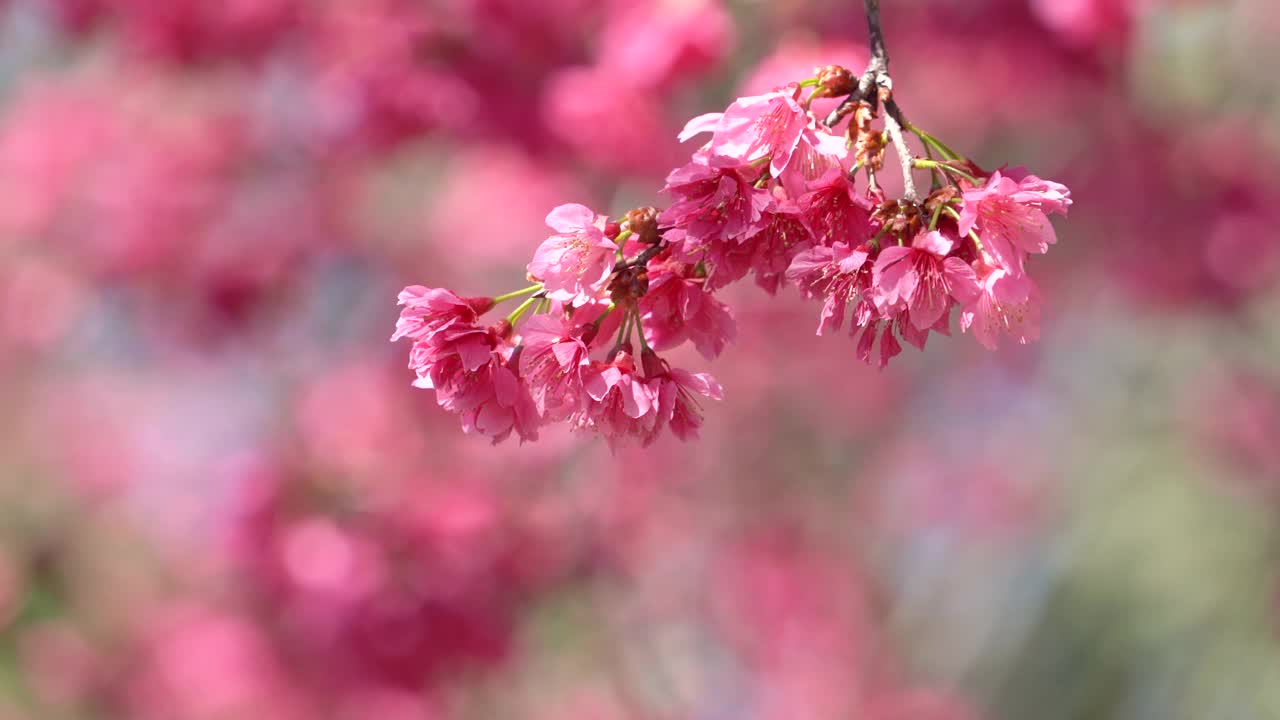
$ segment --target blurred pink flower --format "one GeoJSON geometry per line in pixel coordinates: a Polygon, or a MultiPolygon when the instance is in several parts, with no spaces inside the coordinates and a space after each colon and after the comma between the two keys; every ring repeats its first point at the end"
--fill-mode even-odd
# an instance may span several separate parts
{"type": "Polygon", "coordinates": [[[451,149],[446,157],[431,157],[426,159],[433,167],[443,163],[439,177],[444,181],[424,186],[421,221],[425,226],[425,238],[432,247],[449,247],[449,272],[478,283],[491,281],[493,268],[512,265],[513,259],[528,252],[530,240],[545,231],[546,210],[562,203],[565,198],[586,197],[586,191],[571,174],[517,146],[482,143],[466,143],[451,149]],[[500,199],[502,212],[490,212],[496,197],[500,199]],[[477,193],[475,188],[485,188],[485,192],[477,193]]]}
{"type": "Polygon", "coordinates": [[[127,688],[134,717],[159,720],[211,720],[215,718],[240,715],[269,716],[285,719],[304,717],[301,705],[288,689],[284,669],[276,658],[268,639],[247,619],[213,609],[193,605],[169,607],[147,627],[145,663],[127,688]]]}
{"type": "Polygon", "coordinates": [[[644,0],[615,5],[600,36],[599,45],[603,50],[601,62],[612,73],[648,90],[669,92],[673,85],[690,82],[722,60],[731,48],[735,34],[732,21],[721,0],[689,0],[678,2],[663,0],[644,0]]]}
{"type": "Polygon", "coordinates": [[[1118,44],[1126,40],[1137,15],[1145,6],[1153,4],[1153,0],[1030,0],[1030,6],[1035,17],[1066,43],[1075,46],[1095,46],[1107,44],[1118,44]]]}
{"type": "Polygon", "coordinates": [[[57,8],[71,27],[83,27],[93,20],[110,18],[133,51],[179,61],[194,63],[215,60],[247,60],[256,58],[269,49],[287,31],[294,27],[301,9],[298,0],[229,0],[225,2],[210,3],[203,0],[168,0],[160,4],[146,0],[47,0],[57,8]]]}
{"type": "Polygon", "coordinates": [[[627,76],[612,72],[605,67],[570,67],[558,70],[548,81],[540,102],[540,118],[552,136],[572,151],[578,160],[594,168],[627,176],[645,176],[665,172],[675,161],[675,147],[661,109],[660,98],[650,91],[635,86],[627,76]]]}

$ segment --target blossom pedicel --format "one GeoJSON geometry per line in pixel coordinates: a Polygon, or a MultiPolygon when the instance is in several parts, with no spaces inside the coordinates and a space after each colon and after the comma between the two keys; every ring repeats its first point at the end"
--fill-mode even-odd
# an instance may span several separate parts
{"type": "Polygon", "coordinates": [[[724,112],[694,117],[679,135],[682,141],[709,135],[687,164],[670,172],[662,192],[672,201],[666,209],[637,208],[613,219],[577,203],[554,207],[545,220],[553,233],[538,246],[527,269],[533,286],[495,298],[464,299],[447,290],[409,287],[399,296],[403,309],[394,337],[413,340],[410,363],[420,387],[435,389],[439,405],[462,416],[463,428],[502,440],[514,432],[523,440],[534,439],[541,423],[560,421],[603,434],[611,446],[631,440],[647,446],[668,429],[683,440],[697,435],[702,398],[721,399],[721,387],[710,375],[673,368],[658,354],[690,342],[707,360],[718,356],[737,333],[732,309],[716,296],[717,291],[754,273],[756,282],[771,293],[786,282],[821,303],[817,332],[837,331],[848,317],[857,357],[884,367],[907,343],[923,349],[931,331],[949,336],[951,309],[960,307],[960,327],[992,350],[1003,333],[1023,344],[1039,337],[1040,295],[1026,268],[1029,256],[1045,253],[1057,239],[1048,215],[1066,212],[1072,203],[1067,187],[1017,170],[986,171],[907,119],[894,100],[886,52],[874,17],[872,62],[860,77],[839,66],[816,67],[813,77],[733,102],[724,112]],[[901,167],[904,192],[890,199],[877,180],[891,144],[901,167]],[[484,326],[479,318],[500,302],[525,298],[506,318],[484,326]],[[844,96],[843,102],[823,119],[811,112],[812,100],[844,96]],[[929,172],[929,192],[916,191],[914,172],[929,172]],[[909,133],[919,140],[926,156],[918,158],[905,142],[909,133]]]}

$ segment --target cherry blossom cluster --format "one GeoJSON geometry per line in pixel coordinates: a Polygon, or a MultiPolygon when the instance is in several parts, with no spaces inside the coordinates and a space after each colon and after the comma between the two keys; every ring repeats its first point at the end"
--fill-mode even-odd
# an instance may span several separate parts
{"type": "Polygon", "coordinates": [[[750,275],[770,294],[786,283],[821,303],[817,333],[839,330],[848,321],[859,359],[883,367],[903,349],[900,340],[923,349],[931,331],[949,336],[951,310],[958,307],[960,327],[992,350],[1003,333],[1023,344],[1039,336],[1040,295],[1026,268],[1029,255],[1044,254],[1057,238],[1048,216],[1066,212],[1072,202],[1067,187],[1018,170],[986,171],[905,119],[893,98],[890,80],[875,63],[861,79],[839,65],[816,68],[813,77],[755,96],[737,98],[724,112],[702,115],[687,123],[679,139],[710,135],[687,164],[670,172],[662,192],[671,199],[666,208],[639,207],[614,220],[579,204],[560,205],[546,217],[553,233],[537,248],[527,270],[533,286],[496,298],[463,298],[449,290],[410,286],[400,294],[401,314],[393,339],[412,339],[410,362],[419,387],[434,389],[440,406],[461,416],[464,429],[502,440],[514,431],[524,440],[535,439],[540,424],[557,421],[597,431],[613,445],[630,439],[648,445],[667,428],[683,440],[695,435],[701,422],[700,402],[721,397],[721,387],[711,376],[675,368],[659,354],[689,342],[707,360],[717,357],[736,334],[733,313],[716,292],[750,275]],[[891,144],[902,166],[904,194],[891,199],[877,178],[891,144]],[[479,319],[497,303],[522,297],[528,298],[503,320],[486,324],[479,319]],[[846,96],[846,101],[821,121],[809,108],[814,98],[846,96]],[[913,172],[929,171],[932,187],[922,198],[915,188],[913,172]],[[914,157],[902,137],[907,131],[919,138],[926,156],[914,157]],[[883,105],[883,129],[875,127],[883,105]]]}

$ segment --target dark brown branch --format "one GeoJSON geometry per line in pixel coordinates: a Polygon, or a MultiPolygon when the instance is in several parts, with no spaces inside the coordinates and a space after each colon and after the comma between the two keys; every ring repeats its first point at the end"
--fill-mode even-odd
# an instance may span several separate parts
{"type": "Polygon", "coordinates": [[[889,59],[881,25],[879,0],[864,0],[864,4],[867,21],[871,60],[868,70],[875,69],[878,74],[887,74],[889,70],[889,59]]]}
{"type": "Polygon", "coordinates": [[[849,95],[841,105],[831,112],[824,121],[828,127],[832,127],[853,110],[859,102],[874,102],[877,85],[881,84],[881,77],[887,77],[889,68],[889,57],[884,39],[880,15],[880,0],[864,0],[864,8],[866,14],[871,58],[866,69],[860,77],[855,91],[849,95]]]}
{"type": "Polygon", "coordinates": [[[864,0],[868,31],[870,58],[867,68],[859,79],[857,87],[823,122],[830,128],[862,102],[870,103],[873,111],[879,102],[885,106],[885,127],[893,143],[902,168],[904,184],[904,200],[911,204],[918,204],[919,198],[912,175],[912,157],[903,135],[910,126],[900,108],[893,99],[893,85],[889,72],[889,56],[884,38],[881,20],[879,0],[864,0]]]}

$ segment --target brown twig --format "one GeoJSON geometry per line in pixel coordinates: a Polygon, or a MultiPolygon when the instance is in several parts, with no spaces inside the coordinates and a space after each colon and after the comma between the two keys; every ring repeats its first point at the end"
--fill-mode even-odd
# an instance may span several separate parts
{"type": "Polygon", "coordinates": [[[829,114],[824,122],[828,127],[832,127],[853,110],[858,103],[863,101],[874,102],[876,88],[880,83],[880,78],[889,76],[889,57],[884,39],[880,16],[879,0],[863,0],[867,21],[871,57],[867,67],[859,79],[856,90],[847,97],[844,102],[829,114]]]}
{"type": "Polygon", "coordinates": [[[889,58],[881,21],[879,0],[864,0],[869,40],[870,60],[854,91],[823,122],[829,127],[833,126],[862,102],[869,102],[874,108],[878,102],[885,106],[885,127],[892,141],[902,169],[904,185],[904,200],[912,204],[918,204],[920,199],[912,175],[913,158],[905,139],[905,129],[911,127],[901,109],[893,99],[893,85],[889,72],[889,58]]]}

